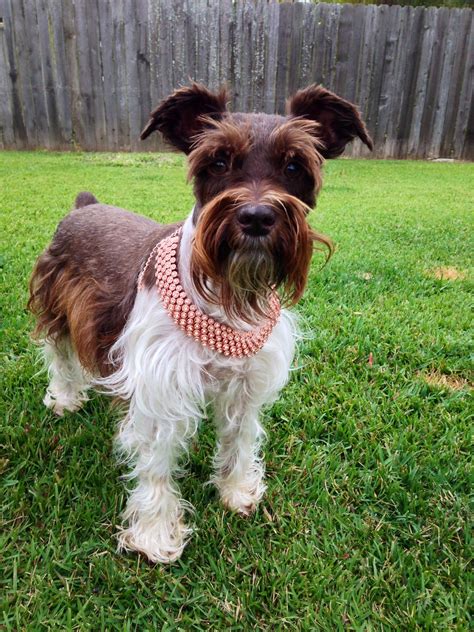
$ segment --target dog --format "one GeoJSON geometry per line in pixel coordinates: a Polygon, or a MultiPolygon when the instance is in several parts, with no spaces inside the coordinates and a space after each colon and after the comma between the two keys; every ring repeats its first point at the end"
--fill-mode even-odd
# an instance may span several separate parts
{"type": "Polygon", "coordinates": [[[306,220],[321,186],[323,161],[341,155],[347,143],[358,137],[372,150],[372,141],[356,106],[318,85],[308,86],[289,98],[287,116],[228,112],[226,91],[215,93],[195,83],[181,88],[157,105],[141,134],[142,140],[158,130],[170,145],[186,154],[195,195],[195,206],[185,221],[167,226],[121,209],[101,204],[90,192],[79,193],[74,208],[60,223],[50,246],[38,259],[31,278],[29,308],[37,317],[35,336],[41,339],[50,379],[44,403],[58,415],[81,408],[91,385],[126,401],[129,410],[118,428],[117,442],[125,459],[131,463],[130,478],[137,482],[129,496],[118,537],[120,550],[140,552],[153,563],[169,563],[179,558],[192,531],[183,520],[188,504],[182,499],[173,476],[209,404],[213,407],[218,439],[212,480],[225,507],[246,517],[254,511],[266,490],[260,448],[264,432],[259,418],[262,407],[274,402],[287,381],[294,354],[297,328],[289,307],[299,300],[305,288],[314,244],[319,241],[331,255],[331,241],[311,228],[306,220]]]}

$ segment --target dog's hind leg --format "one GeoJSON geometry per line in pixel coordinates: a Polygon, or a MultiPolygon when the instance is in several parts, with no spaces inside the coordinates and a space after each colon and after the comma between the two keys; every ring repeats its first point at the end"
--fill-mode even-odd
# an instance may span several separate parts
{"type": "Polygon", "coordinates": [[[44,340],[43,353],[48,370],[49,382],[43,402],[46,406],[54,411],[56,415],[63,416],[66,411],[74,412],[80,409],[84,402],[88,400],[87,391],[90,385],[88,377],[81,365],[68,336],[64,336],[53,342],[44,340]]]}

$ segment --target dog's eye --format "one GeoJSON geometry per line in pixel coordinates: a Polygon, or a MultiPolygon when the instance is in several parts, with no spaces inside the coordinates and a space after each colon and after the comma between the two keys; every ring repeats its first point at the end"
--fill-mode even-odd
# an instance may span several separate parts
{"type": "Polygon", "coordinates": [[[210,170],[214,173],[219,175],[224,173],[226,172],[228,167],[226,161],[222,159],[216,159],[210,166],[210,170]]]}
{"type": "Polygon", "coordinates": [[[286,175],[290,177],[293,177],[297,175],[301,172],[301,166],[296,162],[292,161],[292,162],[287,163],[284,170],[286,175]]]}

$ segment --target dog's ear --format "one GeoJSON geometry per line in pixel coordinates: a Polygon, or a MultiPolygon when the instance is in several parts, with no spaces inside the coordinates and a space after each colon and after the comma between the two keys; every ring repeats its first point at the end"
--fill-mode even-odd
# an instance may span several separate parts
{"type": "Polygon", "coordinates": [[[195,135],[202,131],[206,124],[206,118],[219,119],[226,110],[227,95],[224,89],[216,94],[211,92],[201,84],[194,83],[189,87],[181,88],[162,101],[152,113],[148,122],[141,133],[140,138],[144,141],[153,131],[160,131],[166,140],[176,148],[188,154],[195,135]]]}
{"type": "Polygon", "coordinates": [[[334,158],[342,154],[346,145],[356,137],[360,138],[371,151],[373,147],[373,143],[358,110],[354,105],[322,87],[315,84],[297,92],[288,102],[288,115],[309,119],[319,123],[318,135],[325,147],[319,151],[326,158],[334,158]]]}

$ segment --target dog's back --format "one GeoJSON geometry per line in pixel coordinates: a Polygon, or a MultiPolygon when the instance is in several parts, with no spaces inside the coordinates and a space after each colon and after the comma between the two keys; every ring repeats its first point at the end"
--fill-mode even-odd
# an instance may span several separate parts
{"type": "Polygon", "coordinates": [[[163,226],[152,220],[112,206],[100,204],[91,193],[81,192],[76,199],[75,208],[60,222],[51,244],[38,259],[31,278],[29,308],[38,318],[35,334],[57,342],[66,336],[70,337],[83,366],[93,372],[107,373],[107,353],[125,324],[135,299],[137,278],[144,261],[155,244],[173,230],[173,226],[163,226]]]}

